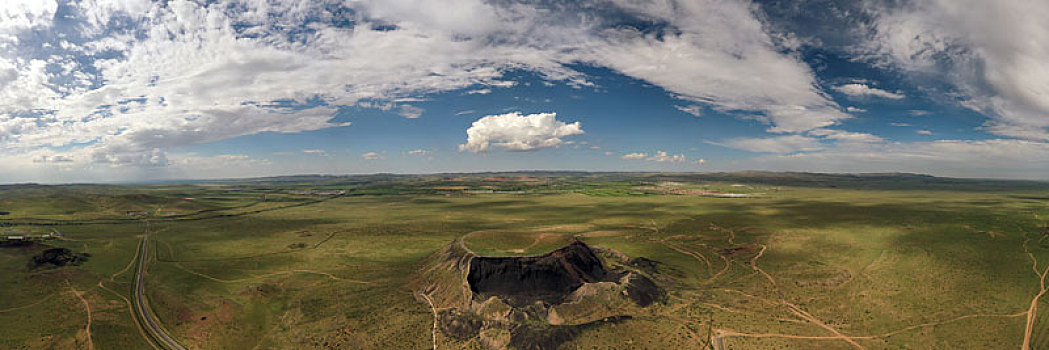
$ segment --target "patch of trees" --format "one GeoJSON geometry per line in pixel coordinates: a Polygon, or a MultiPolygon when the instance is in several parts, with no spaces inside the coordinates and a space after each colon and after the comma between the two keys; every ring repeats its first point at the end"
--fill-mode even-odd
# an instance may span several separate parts
{"type": "Polygon", "coordinates": [[[38,268],[42,266],[57,267],[70,265],[75,266],[87,261],[90,256],[88,253],[75,253],[71,250],[67,248],[51,248],[43,251],[37,255],[32,257],[28,264],[31,269],[38,268]]]}

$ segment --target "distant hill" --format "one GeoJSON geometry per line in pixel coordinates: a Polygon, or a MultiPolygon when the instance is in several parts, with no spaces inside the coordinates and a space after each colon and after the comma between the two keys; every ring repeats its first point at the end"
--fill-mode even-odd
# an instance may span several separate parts
{"type": "MultiPolygon", "coordinates": [[[[960,190],[1049,189],[1049,182],[1024,180],[974,179],[939,177],[925,174],[903,173],[827,173],[748,171],[726,172],[596,172],[574,171],[514,171],[506,172],[448,173],[420,174],[395,174],[385,173],[354,175],[338,175],[310,174],[264,177],[203,180],[170,180],[127,185],[179,185],[266,186],[270,185],[320,187],[380,187],[397,183],[398,187],[438,183],[493,182],[504,184],[517,182],[535,184],[541,182],[617,181],[657,182],[662,181],[687,182],[723,182],[758,185],[811,187],[822,188],[960,190]]],[[[44,185],[27,183],[23,184],[0,185],[0,191],[47,191],[59,188],[95,191],[111,191],[115,185],[70,184],[66,185],[44,185]]]]}
{"type": "Polygon", "coordinates": [[[860,173],[854,174],[752,171],[694,173],[656,172],[596,172],[574,171],[514,171],[508,172],[409,174],[322,175],[315,174],[203,181],[186,180],[182,183],[212,183],[253,185],[264,184],[277,184],[356,185],[366,184],[427,182],[447,180],[468,181],[489,181],[496,179],[506,182],[512,182],[517,179],[573,181],[578,180],[631,181],[725,182],[781,186],[792,186],[830,188],[875,189],[943,189],[960,190],[1049,189],[1049,182],[1019,180],[971,179],[940,177],[925,174],[903,173],[860,173]]]}

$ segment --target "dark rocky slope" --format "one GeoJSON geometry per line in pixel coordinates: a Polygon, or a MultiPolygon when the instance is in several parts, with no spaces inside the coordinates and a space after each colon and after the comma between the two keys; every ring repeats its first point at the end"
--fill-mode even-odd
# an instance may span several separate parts
{"type": "Polygon", "coordinates": [[[476,257],[472,259],[467,280],[472,292],[483,297],[500,296],[511,304],[522,305],[541,300],[551,303],[558,303],[566,296],[584,284],[605,281],[613,281],[619,277],[607,271],[601,261],[588,246],[580,241],[576,241],[564,247],[544,255],[531,257],[476,257]]]}

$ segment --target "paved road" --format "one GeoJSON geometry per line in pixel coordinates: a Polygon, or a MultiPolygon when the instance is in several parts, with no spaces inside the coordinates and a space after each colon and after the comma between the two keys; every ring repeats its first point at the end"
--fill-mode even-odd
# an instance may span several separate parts
{"type": "Polygon", "coordinates": [[[136,308],[135,316],[138,322],[145,328],[147,332],[153,339],[157,345],[164,349],[187,350],[172,338],[161,325],[160,321],[155,317],[150,308],[145,295],[145,273],[147,268],[150,224],[147,220],[146,227],[145,236],[140,246],[139,257],[139,262],[136,268],[135,277],[135,281],[132,298],[136,308]]]}

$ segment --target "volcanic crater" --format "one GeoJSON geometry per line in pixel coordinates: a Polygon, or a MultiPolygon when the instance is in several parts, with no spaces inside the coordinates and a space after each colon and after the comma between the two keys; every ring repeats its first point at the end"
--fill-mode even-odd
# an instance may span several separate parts
{"type": "Polygon", "coordinates": [[[470,261],[467,279],[471,291],[483,299],[490,296],[497,296],[514,306],[524,306],[539,301],[554,304],[560,303],[569,295],[585,283],[610,282],[617,280],[621,275],[607,271],[601,260],[587,245],[580,241],[575,241],[564,247],[543,255],[527,257],[475,257],[470,261]]]}
{"type": "Polygon", "coordinates": [[[458,342],[478,342],[483,348],[555,348],[582,330],[613,322],[626,322],[650,304],[664,301],[667,293],[653,280],[655,269],[639,269],[623,254],[603,248],[593,248],[578,240],[543,255],[519,257],[485,257],[472,252],[460,238],[429,258],[419,280],[419,300],[429,304],[438,315],[437,327],[451,340],[458,342]]]}

